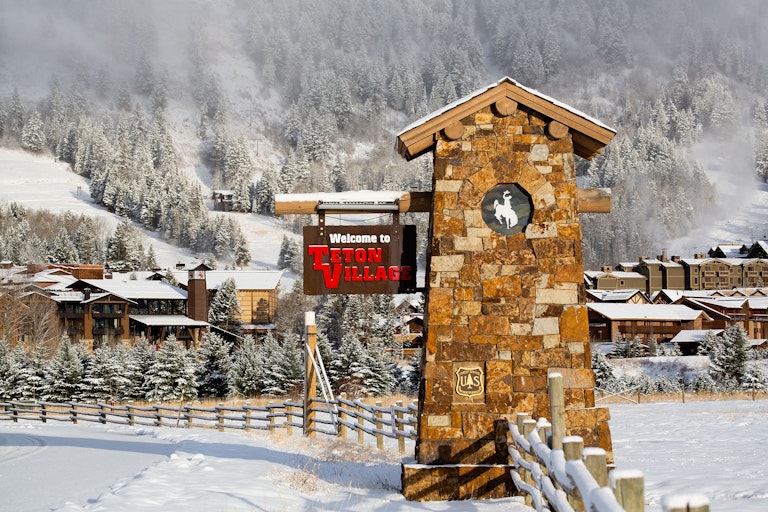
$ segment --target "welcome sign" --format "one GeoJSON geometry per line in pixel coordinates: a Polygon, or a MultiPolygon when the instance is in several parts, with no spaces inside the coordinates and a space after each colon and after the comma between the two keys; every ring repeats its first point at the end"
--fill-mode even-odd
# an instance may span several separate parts
{"type": "Polygon", "coordinates": [[[383,294],[408,293],[416,291],[416,229],[414,225],[377,225],[373,226],[308,226],[304,228],[304,293],[310,295],[343,294],[383,294]]]}

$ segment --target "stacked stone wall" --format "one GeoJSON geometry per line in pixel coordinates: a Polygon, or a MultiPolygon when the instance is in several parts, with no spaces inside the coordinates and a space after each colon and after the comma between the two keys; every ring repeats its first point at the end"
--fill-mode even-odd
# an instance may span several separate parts
{"type": "MultiPolygon", "coordinates": [[[[566,407],[572,410],[594,408],[594,378],[590,365],[587,311],[583,299],[583,266],[573,150],[570,134],[562,132],[563,124],[554,129],[551,121],[521,105],[512,112],[486,107],[462,120],[463,135],[450,141],[446,136],[437,141],[434,153],[434,198],[431,227],[431,249],[428,265],[428,297],[426,315],[426,358],[420,396],[422,407],[416,458],[420,464],[507,464],[505,424],[517,412],[529,412],[535,417],[548,417],[547,373],[554,370],[564,374],[566,385],[566,407]],[[531,199],[531,218],[521,233],[501,235],[484,222],[481,203],[491,189],[502,184],[516,185],[531,199]],[[483,390],[466,397],[457,391],[457,376],[461,373],[483,372],[483,390]]],[[[579,414],[578,434],[584,435],[586,444],[610,449],[607,411],[579,414]]]]}

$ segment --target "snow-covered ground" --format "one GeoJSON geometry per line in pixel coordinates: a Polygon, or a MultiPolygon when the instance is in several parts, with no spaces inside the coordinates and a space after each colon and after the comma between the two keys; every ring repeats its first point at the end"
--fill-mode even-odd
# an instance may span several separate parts
{"type": "MultiPolygon", "coordinates": [[[[530,511],[518,498],[484,501],[408,503],[399,493],[401,456],[391,445],[380,453],[370,441],[363,449],[352,441],[344,443],[321,435],[317,440],[303,439],[295,428],[292,438],[282,434],[228,432],[188,429],[1,422],[0,427],[0,509],[17,512],[47,510],[82,511],[190,510],[199,511],[406,511],[530,511]]],[[[611,427],[616,463],[622,469],[640,469],[645,475],[647,512],[661,511],[660,499],[670,493],[702,493],[711,500],[711,511],[768,511],[768,461],[762,451],[768,440],[768,400],[611,405],[611,427]]]]}

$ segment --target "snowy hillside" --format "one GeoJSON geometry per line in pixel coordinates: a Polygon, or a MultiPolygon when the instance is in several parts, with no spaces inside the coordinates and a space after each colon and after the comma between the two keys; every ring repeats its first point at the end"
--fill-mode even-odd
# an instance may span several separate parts
{"type": "MultiPolygon", "coordinates": [[[[0,149],[0,201],[8,203],[15,202],[29,209],[46,209],[55,213],[61,213],[68,210],[77,214],[86,214],[103,221],[112,230],[120,221],[120,217],[95,204],[90,197],[88,180],[70,171],[67,164],[55,162],[51,157],[36,156],[25,152],[0,149]]],[[[252,258],[249,268],[275,268],[283,235],[293,236],[280,221],[250,214],[216,213],[216,215],[232,215],[240,225],[247,239],[252,258]]],[[[193,252],[169,244],[160,239],[156,233],[142,230],[145,237],[144,246],[152,245],[156,252],[158,261],[163,268],[171,267],[178,262],[186,263],[194,258],[193,252]]],[[[137,229],[142,229],[136,224],[137,229]]]]}

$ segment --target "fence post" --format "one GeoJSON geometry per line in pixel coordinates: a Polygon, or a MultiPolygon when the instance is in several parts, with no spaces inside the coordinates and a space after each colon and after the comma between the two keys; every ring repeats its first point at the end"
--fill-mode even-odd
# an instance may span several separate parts
{"type": "Polygon", "coordinates": [[[73,402],[70,402],[71,413],[71,417],[73,424],[77,424],[77,413],[76,404],[73,400],[73,402]]]}
{"type": "Polygon", "coordinates": [[[284,402],[285,409],[286,413],[286,431],[288,436],[292,436],[292,427],[291,423],[292,419],[293,406],[288,403],[289,402],[284,402]]]}
{"type": "Polygon", "coordinates": [[[19,411],[18,410],[18,405],[17,405],[13,403],[11,405],[12,415],[12,419],[14,423],[18,422],[19,411]]]}
{"type": "Polygon", "coordinates": [[[220,401],[215,407],[217,419],[217,431],[224,431],[224,416],[222,408],[225,405],[220,401]]]}
{"type": "Polygon", "coordinates": [[[550,399],[551,429],[551,448],[554,450],[559,450],[563,448],[562,439],[565,435],[565,410],[564,397],[563,378],[560,373],[553,372],[548,375],[548,380],[550,399]]]}
{"type": "Polygon", "coordinates": [[[99,406],[99,421],[102,425],[107,423],[106,417],[106,413],[105,404],[98,404],[99,406]]]}
{"type": "Polygon", "coordinates": [[[270,401],[268,404],[268,413],[269,423],[268,427],[269,431],[270,434],[274,434],[274,430],[276,422],[275,419],[274,407],[270,407],[275,403],[274,401],[270,401]]]}
{"type": "Polygon", "coordinates": [[[156,426],[161,427],[162,427],[162,421],[161,404],[158,403],[154,404],[154,405],[156,421],[156,426]]]}
{"type": "Polygon", "coordinates": [[[359,427],[357,428],[358,442],[360,444],[364,444],[364,437],[365,433],[363,429],[365,421],[364,415],[366,410],[358,405],[356,406],[357,412],[357,422],[359,427]]]}
{"type": "Polygon", "coordinates": [[[593,447],[588,447],[583,450],[584,463],[597,483],[601,487],[605,487],[609,485],[606,453],[604,449],[593,447]]]}
{"type": "Polygon", "coordinates": [[[623,507],[626,512],[644,512],[644,479],[641,472],[634,470],[614,470],[609,474],[617,501],[623,507]]]}
{"type": "Polygon", "coordinates": [[[403,402],[399,399],[395,404],[398,409],[394,418],[392,418],[394,427],[394,429],[398,444],[398,449],[399,453],[404,453],[405,449],[405,438],[397,432],[400,430],[405,430],[403,427],[402,429],[403,411],[399,409],[403,407],[403,402]]]}
{"type": "Polygon", "coordinates": [[[47,423],[47,417],[46,404],[43,402],[40,403],[41,411],[41,422],[43,423],[47,423]]]}
{"type": "MultiPolygon", "coordinates": [[[[375,423],[375,427],[377,431],[375,434],[378,449],[383,450],[384,448],[384,438],[383,433],[379,432],[383,427],[381,420],[383,413],[378,409],[375,412],[375,417],[376,419],[375,423]]],[[[375,404],[376,408],[382,407],[382,401],[376,401],[375,404]]]]}
{"type": "Polygon", "coordinates": [[[251,424],[251,409],[249,408],[250,404],[250,402],[245,402],[244,407],[244,431],[249,432],[251,424]]]}
{"type": "Polygon", "coordinates": [[[312,399],[316,397],[317,391],[317,373],[312,361],[314,359],[316,351],[316,337],[315,312],[305,312],[305,341],[304,346],[305,372],[304,393],[303,435],[306,437],[315,438],[316,434],[313,428],[315,416],[315,412],[312,406],[312,399]]]}
{"type": "MultiPolygon", "coordinates": [[[[339,401],[339,405],[338,409],[340,418],[339,427],[339,435],[343,441],[347,439],[347,427],[346,423],[348,420],[348,415],[346,411],[343,407],[347,406],[339,401]]],[[[346,393],[342,392],[340,398],[346,400],[346,393]]]]}
{"type": "Polygon", "coordinates": [[[129,402],[126,406],[128,422],[129,427],[130,426],[134,426],[135,422],[134,417],[133,407],[135,407],[130,403],[129,402]]]}
{"type": "MultiPolygon", "coordinates": [[[[583,448],[583,439],[578,436],[567,436],[562,438],[562,442],[564,455],[566,461],[575,460],[581,460],[583,448]]],[[[584,506],[580,495],[577,496],[568,494],[568,502],[574,510],[584,510],[584,506]]]]}

